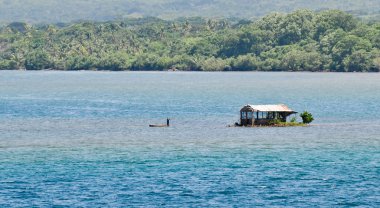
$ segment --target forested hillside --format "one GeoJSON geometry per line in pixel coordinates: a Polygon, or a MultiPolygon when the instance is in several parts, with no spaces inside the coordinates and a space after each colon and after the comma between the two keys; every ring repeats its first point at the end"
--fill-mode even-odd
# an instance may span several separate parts
{"type": "Polygon", "coordinates": [[[352,13],[357,16],[373,19],[379,17],[380,11],[380,0],[273,0],[137,0],[43,0],[0,0],[0,22],[7,23],[18,21],[33,23],[48,23],[67,22],[79,20],[92,20],[97,21],[112,20],[129,17],[137,17],[152,16],[167,19],[173,19],[179,17],[190,16],[213,17],[227,17],[250,18],[262,17],[272,12],[291,12],[298,9],[310,9],[315,10],[338,9],[352,13]]]}
{"type": "Polygon", "coordinates": [[[339,11],[327,11],[316,13],[309,10],[300,10],[290,14],[272,14],[253,22],[242,21],[235,23],[225,20],[218,20],[197,18],[183,19],[172,21],[153,18],[133,19],[103,23],[97,23],[85,22],[59,27],[55,25],[34,26],[23,23],[14,23],[0,29],[0,69],[17,69],[38,70],[47,69],[70,70],[162,70],[169,69],[206,71],[223,70],[302,71],[380,71],[380,23],[366,23],[356,19],[352,15],[339,11]]]}

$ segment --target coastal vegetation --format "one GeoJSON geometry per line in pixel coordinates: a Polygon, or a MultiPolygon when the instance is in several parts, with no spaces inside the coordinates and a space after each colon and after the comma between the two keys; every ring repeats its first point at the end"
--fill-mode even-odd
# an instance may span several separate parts
{"type": "Polygon", "coordinates": [[[269,127],[307,127],[308,125],[303,123],[297,122],[283,122],[279,121],[279,122],[271,124],[269,127]]]}
{"type": "Polygon", "coordinates": [[[314,121],[314,118],[312,114],[306,111],[304,112],[299,116],[301,117],[304,124],[309,124],[314,121]]]}
{"type": "Polygon", "coordinates": [[[291,119],[290,122],[284,122],[280,120],[276,120],[278,119],[271,121],[273,122],[270,122],[269,126],[274,127],[304,127],[308,126],[311,122],[310,123],[298,122],[297,123],[297,119],[295,117],[291,119]]]}
{"type": "Polygon", "coordinates": [[[0,28],[0,70],[13,70],[17,69],[36,70],[52,69],[61,70],[110,70],[114,71],[129,70],[164,70],[171,69],[187,71],[323,71],[346,72],[378,72],[380,68],[380,22],[366,22],[358,19],[350,14],[336,10],[317,12],[309,10],[299,10],[289,14],[273,13],[255,21],[230,19],[184,18],[173,20],[164,20],[156,18],[141,18],[118,20],[106,22],[82,22],[67,24],[54,24],[32,25],[21,22],[15,22],[0,28]]]}
{"type": "Polygon", "coordinates": [[[288,122],[284,122],[278,119],[271,121],[269,126],[278,127],[303,127],[307,126],[314,121],[314,118],[312,114],[306,111],[299,115],[301,116],[302,122],[297,122],[297,118],[296,117],[290,118],[292,119],[288,122]]]}

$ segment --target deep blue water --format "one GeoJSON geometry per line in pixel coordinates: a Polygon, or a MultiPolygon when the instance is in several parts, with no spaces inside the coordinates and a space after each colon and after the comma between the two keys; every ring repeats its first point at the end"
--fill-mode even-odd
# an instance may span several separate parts
{"type": "Polygon", "coordinates": [[[0,75],[0,207],[160,207],[165,206],[188,207],[251,207],[255,206],[344,207],[358,206],[367,207],[380,207],[380,74],[290,73],[211,73],[55,72],[20,72],[2,71],[0,75]],[[226,128],[238,120],[240,107],[247,104],[271,104],[284,103],[297,111],[309,110],[316,119],[312,126],[291,128],[226,128]],[[160,129],[148,128],[148,124],[165,123],[167,117],[173,118],[171,128],[160,129]]]}

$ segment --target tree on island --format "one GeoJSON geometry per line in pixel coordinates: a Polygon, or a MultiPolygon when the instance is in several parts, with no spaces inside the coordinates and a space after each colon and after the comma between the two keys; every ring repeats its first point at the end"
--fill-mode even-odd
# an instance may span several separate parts
{"type": "Polygon", "coordinates": [[[305,111],[299,116],[301,117],[304,124],[311,124],[309,123],[313,122],[314,119],[312,114],[306,111],[305,111]]]}

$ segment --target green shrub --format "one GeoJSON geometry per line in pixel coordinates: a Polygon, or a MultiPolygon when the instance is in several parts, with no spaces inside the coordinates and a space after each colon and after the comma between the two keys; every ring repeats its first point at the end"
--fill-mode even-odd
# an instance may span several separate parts
{"type": "Polygon", "coordinates": [[[17,62],[16,62],[12,60],[0,60],[0,70],[13,70],[18,69],[17,62]]]}
{"type": "Polygon", "coordinates": [[[306,111],[304,112],[299,116],[301,117],[304,124],[310,124],[314,119],[311,113],[310,113],[306,111]]]}
{"type": "Polygon", "coordinates": [[[259,62],[255,55],[251,54],[246,54],[248,55],[241,55],[234,59],[233,58],[232,64],[232,68],[233,70],[250,71],[257,70],[259,63],[259,62]]]}
{"type": "Polygon", "coordinates": [[[28,54],[25,59],[25,65],[24,65],[27,70],[40,70],[47,69],[52,67],[52,62],[51,62],[49,54],[46,51],[42,50],[37,50],[28,54]]]}
{"type": "Polygon", "coordinates": [[[221,58],[220,58],[211,57],[206,59],[200,63],[201,69],[201,70],[206,71],[223,71],[230,68],[228,61],[221,58]]]}
{"type": "Polygon", "coordinates": [[[278,125],[282,123],[281,120],[277,119],[275,119],[271,121],[268,123],[271,125],[278,125]]]}

